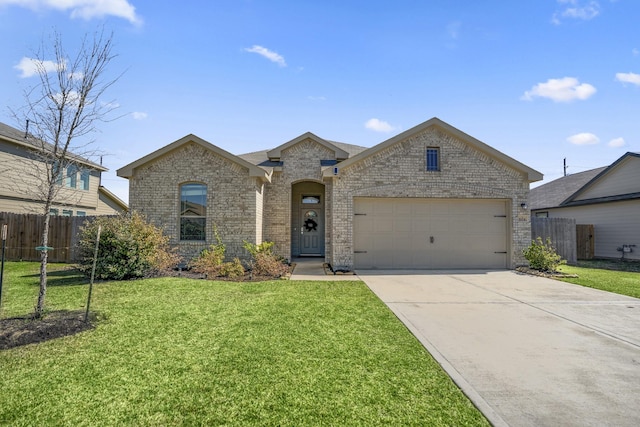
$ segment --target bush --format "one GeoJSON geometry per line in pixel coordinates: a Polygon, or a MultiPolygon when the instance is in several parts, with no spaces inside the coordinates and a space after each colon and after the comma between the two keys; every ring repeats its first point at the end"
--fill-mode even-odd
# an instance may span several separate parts
{"type": "Polygon", "coordinates": [[[544,243],[541,238],[537,236],[536,240],[531,242],[530,246],[523,251],[524,256],[529,262],[531,268],[536,270],[554,272],[557,270],[558,266],[567,263],[556,252],[549,237],[544,243]]]}
{"type": "Polygon", "coordinates": [[[219,275],[223,277],[227,277],[231,279],[241,278],[244,277],[245,270],[241,262],[238,258],[234,258],[233,262],[227,262],[222,264],[220,268],[219,275]]]}
{"type": "Polygon", "coordinates": [[[254,244],[247,241],[243,241],[243,246],[251,255],[253,257],[260,253],[273,254],[272,249],[275,244],[274,242],[266,241],[259,244],[254,244]]]}
{"type": "Polygon", "coordinates": [[[273,254],[261,252],[263,253],[257,253],[252,262],[252,274],[255,276],[280,277],[289,271],[289,266],[283,262],[280,258],[273,254]]]}
{"type": "Polygon", "coordinates": [[[289,266],[285,264],[283,259],[271,252],[275,242],[270,242],[266,241],[256,245],[250,242],[244,241],[244,247],[252,256],[252,260],[251,264],[253,276],[279,277],[288,272],[289,266]]]}
{"type": "Polygon", "coordinates": [[[178,255],[170,251],[168,244],[169,238],[163,234],[162,230],[146,222],[143,216],[135,212],[115,217],[98,217],[84,226],[80,231],[79,243],[80,261],[79,268],[83,273],[89,276],[92,272],[97,231],[101,225],[101,232],[96,265],[95,277],[99,279],[122,280],[144,277],[158,271],[172,267],[178,263],[180,259],[178,255]]]}
{"type": "Polygon", "coordinates": [[[202,250],[198,257],[194,259],[189,263],[189,267],[195,272],[205,274],[208,276],[216,277],[220,275],[220,272],[224,262],[225,257],[226,247],[220,237],[216,226],[214,224],[214,236],[216,240],[216,243],[209,246],[209,248],[202,250]]]}

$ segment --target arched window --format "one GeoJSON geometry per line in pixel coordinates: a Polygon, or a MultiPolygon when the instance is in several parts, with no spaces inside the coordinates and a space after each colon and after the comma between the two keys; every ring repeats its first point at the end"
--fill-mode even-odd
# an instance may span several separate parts
{"type": "Polygon", "coordinates": [[[206,240],[206,210],[207,186],[203,184],[193,183],[180,185],[180,240],[198,240],[202,241],[206,240]]]}

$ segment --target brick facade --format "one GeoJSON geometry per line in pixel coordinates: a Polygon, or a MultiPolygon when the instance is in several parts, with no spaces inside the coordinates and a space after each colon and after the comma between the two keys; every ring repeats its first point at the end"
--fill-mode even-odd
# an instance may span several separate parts
{"type": "Polygon", "coordinates": [[[413,198],[506,199],[510,201],[512,238],[509,265],[513,267],[526,263],[521,252],[530,242],[530,217],[519,205],[527,200],[529,184],[522,172],[517,171],[471,147],[463,141],[433,127],[390,146],[355,164],[340,170],[338,176],[334,178],[332,197],[332,211],[326,215],[332,217],[334,238],[331,249],[327,256],[328,261],[336,266],[350,268],[353,264],[353,197],[404,197],[413,198]],[[426,171],[426,147],[436,147],[440,149],[441,171],[426,171]]]}
{"type": "Polygon", "coordinates": [[[207,245],[214,243],[213,228],[215,223],[230,256],[247,257],[242,245],[243,239],[251,242],[274,241],[277,254],[289,259],[298,251],[297,235],[292,240],[292,232],[299,224],[297,199],[305,187],[324,195],[323,201],[325,237],[324,247],[326,260],[335,266],[349,269],[353,267],[353,215],[354,197],[453,198],[460,199],[500,199],[508,202],[508,235],[512,236],[508,249],[508,267],[526,264],[521,252],[530,242],[530,214],[520,206],[527,201],[530,180],[542,179],[541,175],[436,119],[416,127],[342,163],[336,154],[346,152],[311,134],[303,136],[265,154],[263,161],[253,157],[251,163],[207,143],[190,143],[188,137],[173,150],[148,156],[118,171],[130,180],[130,206],[164,229],[184,257],[191,258],[207,245]],[[188,182],[198,182],[208,185],[206,242],[180,242],[179,237],[179,219],[180,185],[188,182]],[[426,151],[427,147],[438,147],[440,156],[440,171],[426,171],[426,151]],[[321,166],[337,162],[338,174],[333,175],[333,166],[321,166]],[[280,158],[267,158],[268,153],[280,158]]]}
{"type": "Polygon", "coordinates": [[[226,246],[228,257],[244,257],[243,240],[261,243],[262,223],[262,210],[264,186],[258,179],[248,176],[247,169],[192,142],[183,146],[151,162],[136,168],[134,176],[130,178],[130,195],[131,209],[142,213],[150,221],[163,229],[170,238],[170,245],[178,247],[180,254],[188,260],[199,253],[202,249],[215,242],[213,226],[217,226],[219,234],[226,246]],[[207,208],[206,241],[187,242],[179,240],[180,188],[181,184],[193,182],[207,184],[207,208]]]}

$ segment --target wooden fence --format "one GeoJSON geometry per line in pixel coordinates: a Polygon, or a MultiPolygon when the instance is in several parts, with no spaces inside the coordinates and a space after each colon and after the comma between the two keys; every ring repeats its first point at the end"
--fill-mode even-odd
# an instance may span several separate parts
{"type": "Polygon", "coordinates": [[[592,224],[587,225],[583,224],[577,224],[576,227],[577,249],[577,259],[593,259],[595,254],[595,244],[594,225],[592,224]]]}
{"type": "MultiPolygon", "coordinates": [[[[0,212],[0,229],[4,223],[7,227],[7,237],[5,253],[5,259],[9,261],[40,261],[40,251],[34,249],[41,245],[41,237],[44,224],[44,219],[42,215],[30,214],[20,214],[0,212]]],[[[49,251],[48,261],[53,262],[77,262],[77,252],[76,247],[78,239],[79,230],[82,224],[96,217],[58,216],[50,216],[48,246],[55,248],[49,251]]]]}
{"type": "Polygon", "coordinates": [[[540,236],[544,242],[549,237],[553,245],[556,249],[557,253],[571,265],[577,264],[576,231],[576,224],[575,219],[565,218],[541,218],[533,217],[531,220],[532,240],[540,236]]]}

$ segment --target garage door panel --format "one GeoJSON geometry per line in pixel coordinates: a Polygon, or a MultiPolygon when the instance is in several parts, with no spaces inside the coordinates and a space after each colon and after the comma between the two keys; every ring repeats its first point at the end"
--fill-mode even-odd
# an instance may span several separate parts
{"type": "Polygon", "coordinates": [[[356,213],[367,213],[354,219],[355,268],[507,268],[507,202],[503,200],[464,199],[355,198],[356,213]]]}

